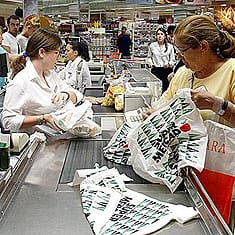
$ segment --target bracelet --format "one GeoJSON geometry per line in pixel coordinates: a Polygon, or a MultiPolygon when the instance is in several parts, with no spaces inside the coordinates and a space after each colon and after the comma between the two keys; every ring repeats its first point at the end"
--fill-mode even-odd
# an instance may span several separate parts
{"type": "Polygon", "coordinates": [[[47,122],[44,115],[40,115],[37,121],[37,124],[40,125],[46,124],[47,122]]]}
{"type": "Polygon", "coordinates": [[[69,92],[65,91],[61,91],[60,93],[64,93],[67,94],[68,97],[67,97],[66,101],[70,99],[70,95],[71,96],[69,92]]]}

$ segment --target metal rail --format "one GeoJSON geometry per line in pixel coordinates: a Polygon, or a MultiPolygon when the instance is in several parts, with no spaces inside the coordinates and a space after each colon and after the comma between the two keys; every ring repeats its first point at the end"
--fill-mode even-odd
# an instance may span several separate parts
{"type": "Polygon", "coordinates": [[[198,210],[201,217],[204,222],[209,233],[213,235],[233,235],[230,229],[219,212],[208,194],[198,178],[193,169],[189,168],[187,177],[184,178],[184,184],[189,194],[195,205],[198,210]],[[209,210],[206,204],[197,190],[196,191],[195,182],[199,188],[202,192],[211,207],[214,212],[216,216],[215,218],[209,210]],[[195,183],[193,181],[194,179],[195,183]]]}
{"type": "Polygon", "coordinates": [[[0,218],[1,220],[6,211],[9,205],[17,191],[19,189],[33,162],[33,156],[38,152],[40,148],[42,143],[39,139],[35,139],[33,142],[28,145],[20,155],[17,162],[14,167],[11,166],[2,176],[0,180],[0,218]]]}

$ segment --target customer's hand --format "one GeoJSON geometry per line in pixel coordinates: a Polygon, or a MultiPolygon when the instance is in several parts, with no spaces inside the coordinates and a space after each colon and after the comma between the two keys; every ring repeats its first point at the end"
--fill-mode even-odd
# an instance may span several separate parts
{"type": "Polygon", "coordinates": [[[143,120],[147,119],[150,115],[156,111],[155,109],[151,108],[150,110],[149,108],[146,112],[142,113],[143,120]]]}
{"type": "Polygon", "coordinates": [[[222,104],[218,98],[207,91],[203,89],[199,89],[195,90],[191,90],[192,99],[197,107],[202,110],[204,109],[208,109],[213,110],[213,111],[218,109],[218,105],[221,105],[222,107],[223,101],[223,100],[221,97],[222,104]]]}

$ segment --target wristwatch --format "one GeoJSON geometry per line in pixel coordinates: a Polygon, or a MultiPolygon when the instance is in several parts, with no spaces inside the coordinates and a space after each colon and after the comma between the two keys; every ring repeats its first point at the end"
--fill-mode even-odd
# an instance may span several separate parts
{"type": "Polygon", "coordinates": [[[228,100],[224,100],[223,104],[219,110],[218,109],[217,113],[219,116],[223,116],[228,106],[228,100]]]}
{"type": "Polygon", "coordinates": [[[40,117],[39,117],[37,122],[39,122],[36,124],[41,125],[48,123],[47,122],[44,115],[40,115],[40,117]]]}

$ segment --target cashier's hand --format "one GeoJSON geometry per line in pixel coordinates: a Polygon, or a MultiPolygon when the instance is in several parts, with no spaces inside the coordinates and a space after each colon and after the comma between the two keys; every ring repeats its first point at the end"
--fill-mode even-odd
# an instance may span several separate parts
{"type": "Polygon", "coordinates": [[[70,97],[68,94],[69,93],[61,92],[60,93],[56,93],[52,95],[51,100],[53,104],[54,104],[67,101],[71,98],[70,97]]]}
{"type": "Polygon", "coordinates": [[[55,123],[53,118],[51,114],[45,114],[44,117],[45,121],[46,119],[46,124],[57,131],[62,131],[55,123]]]}
{"type": "Polygon", "coordinates": [[[143,120],[147,119],[150,115],[156,111],[155,109],[151,108],[150,110],[149,108],[146,112],[142,113],[143,120]]]}

